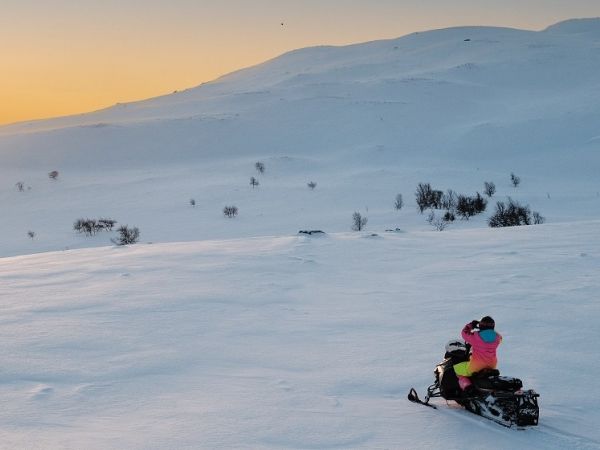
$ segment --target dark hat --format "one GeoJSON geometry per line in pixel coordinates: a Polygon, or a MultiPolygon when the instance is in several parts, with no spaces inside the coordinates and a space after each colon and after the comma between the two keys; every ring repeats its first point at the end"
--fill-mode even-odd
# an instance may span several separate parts
{"type": "Polygon", "coordinates": [[[484,316],[479,322],[479,329],[482,330],[492,329],[493,330],[495,326],[495,322],[492,317],[488,316],[484,316]]]}

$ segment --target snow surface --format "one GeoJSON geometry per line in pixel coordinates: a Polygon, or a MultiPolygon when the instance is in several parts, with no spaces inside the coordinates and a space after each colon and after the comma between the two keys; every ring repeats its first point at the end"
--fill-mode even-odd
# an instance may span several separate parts
{"type": "Polygon", "coordinates": [[[600,221],[510,229],[371,234],[351,233],[317,237],[274,237],[84,249],[0,259],[0,296],[2,300],[1,445],[7,448],[399,448],[465,448],[465,442],[487,442],[485,448],[588,449],[600,447],[597,370],[600,221]],[[463,323],[485,313],[493,315],[505,339],[499,351],[500,369],[506,374],[519,376],[541,394],[541,423],[537,429],[508,430],[450,405],[436,411],[407,402],[406,395],[412,385],[424,393],[448,339],[456,337],[463,323]]]}
{"type": "Polygon", "coordinates": [[[485,442],[485,448],[600,449],[597,373],[600,267],[600,19],[566,21],[539,32],[499,28],[469,27],[439,30],[353,46],[304,48],[189,90],[87,114],[0,127],[0,206],[0,302],[2,326],[0,448],[390,448],[463,448],[485,442]],[[447,340],[457,336],[464,322],[491,314],[505,338],[499,354],[501,370],[540,392],[541,426],[526,430],[505,429],[449,404],[436,411],[407,402],[408,388],[426,389],[447,340]],[[482,190],[484,181],[494,181],[498,189],[485,214],[436,232],[417,211],[412,195],[418,182],[469,194],[482,190]],[[72,223],[80,217],[110,217],[140,229],[143,243],[125,248],[110,245],[114,232],[85,237],[72,232],[72,223]],[[495,201],[512,197],[546,216],[545,225],[495,230],[485,226],[495,201]],[[349,232],[354,210],[369,217],[366,232],[349,232]],[[235,204],[241,213],[234,219],[223,218],[222,207],[235,204]],[[323,229],[326,236],[298,236],[299,229],[323,229]],[[404,194],[405,208],[393,210],[395,194],[404,194]],[[509,185],[511,171],[523,179],[518,189],[509,185]],[[265,162],[265,174],[254,171],[255,161],[265,162]],[[255,190],[248,184],[251,175],[261,182],[255,190]],[[57,180],[47,178],[51,169],[61,172],[57,180]],[[17,180],[25,183],[25,193],[14,188],[17,180]]]}

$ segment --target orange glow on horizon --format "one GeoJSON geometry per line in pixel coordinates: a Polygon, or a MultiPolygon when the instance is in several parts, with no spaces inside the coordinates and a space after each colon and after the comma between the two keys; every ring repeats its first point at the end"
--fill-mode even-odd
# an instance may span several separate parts
{"type": "Polygon", "coordinates": [[[146,99],[193,87],[240,68],[258,63],[275,55],[249,54],[239,55],[234,52],[221,55],[204,56],[193,60],[183,54],[162,55],[158,58],[154,49],[149,48],[107,56],[94,52],[87,54],[56,55],[56,62],[35,58],[28,59],[13,57],[11,66],[0,72],[0,124],[7,124],[20,121],[33,120],[88,112],[122,103],[146,99]]]}
{"type": "Polygon", "coordinates": [[[474,5],[466,0],[447,2],[441,0],[367,1],[270,0],[205,2],[196,0],[172,0],[168,4],[159,0],[60,0],[49,2],[33,0],[4,0],[0,19],[0,124],[86,112],[121,103],[145,99],[196,86],[226,73],[259,63],[290,50],[316,45],[341,45],[402,36],[411,32],[461,25],[494,25],[538,29],[568,17],[600,15],[600,6],[583,6],[590,0],[571,0],[567,8],[558,6],[540,11],[530,5],[534,0],[500,0],[492,10],[489,5],[474,5]]]}

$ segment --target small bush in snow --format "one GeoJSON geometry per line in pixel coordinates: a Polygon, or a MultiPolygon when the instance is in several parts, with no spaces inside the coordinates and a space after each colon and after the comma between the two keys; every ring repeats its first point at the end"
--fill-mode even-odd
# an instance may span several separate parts
{"type": "Polygon", "coordinates": [[[312,190],[314,190],[316,188],[317,184],[316,182],[312,181],[311,181],[307,183],[307,186],[312,190]]]}
{"type": "Polygon", "coordinates": [[[496,191],[496,187],[494,183],[492,182],[484,182],[484,192],[487,196],[491,198],[494,194],[496,191]]]}
{"type": "Polygon", "coordinates": [[[443,217],[443,220],[449,223],[453,222],[455,220],[455,216],[453,212],[451,211],[446,211],[446,212],[443,217]]]}
{"type": "Polygon", "coordinates": [[[368,221],[368,217],[364,217],[358,212],[354,212],[352,219],[352,229],[355,231],[359,231],[363,230],[366,225],[368,221]]]}
{"type": "Polygon", "coordinates": [[[539,212],[535,211],[534,211],[532,215],[533,217],[533,223],[536,224],[543,224],[545,221],[545,217],[542,216],[539,212]]]}
{"type": "Polygon", "coordinates": [[[512,184],[515,188],[518,187],[521,181],[520,177],[516,175],[513,173],[511,173],[510,176],[511,182],[512,184]]]}
{"type": "Polygon", "coordinates": [[[490,227],[506,227],[511,226],[530,225],[532,222],[531,213],[528,206],[523,206],[509,198],[506,204],[501,201],[497,202],[495,213],[487,220],[490,227]]]}
{"type": "Polygon", "coordinates": [[[427,223],[428,223],[432,226],[438,231],[442,231],[446,229],[450,224],[450,221],[446,220],[447,213],[442,217],[441,218],[436,216],[434,212],[435,211],[430,211],[430,212],[427,217],[427,223]]]}
{"type": "Polygon", "coordinates": [[[189,202],[192,207],[195,207],[196,203],[195,199],[190,199],[189,202]]]}
{"type": "Polygon", "coordinates": [[[439,190],[435,190],[432,192],[432,196],[431,207],[437,209],[441,209],[442,205],[443,191],[439,190]]]}
{"type": "Polygon", "coordinates": [[[91,236],[95,234],[99,229],[98,222],[94,219],[77,219],[74,223],[73,227],[75,231],[85,234],[87,236],[91,236]]]}
{"type": "Polygon", "coordinates": [[[420,212],[423,213],[424,209],[431,208],[437,209],[441,208],[441,203],[443,192],[438,190],[433,190],[429,183],[419,183],[415,192],[416,202],[420,212]]]}
{"type": "Polygon", "coordinates": [[[117,223],[115,220],[107,218],[95,219],[86,219],[80,218],[75,221],[73,227],[74,230],[87,236],[91,236],[102,230],[108,231],[112,231],[113,227],[117,223]]]}
{"type": "Polygon", "coordinates": [[[431,210],[428,215],[426,219],[426,220],[428,224],[432,224],[435,218],[435,214],[433,210],[431,210]]]}
{"type": "Polygon", "coordinates": [[[77,232],[83,232],[83,226],[85,219],[78,219],[74,222],[73,227],[73,229],[77,232]]]}
{"type": "Polygon", "coordinates": [[[477,192],[475,197],[473,197],[473,201],[476,214],[477,214],[481,213],[485,211],[487,206],[487,200],[486,200],[477,192]]]}
{"type": "Polygon", "coordinates": [[[232,218],[238,215],[238,208],[235,206],[225,206],[223,210],[223,213],[225,217],[232,218]]]}
{"type": "Polygon", "coordinates": [[[457,195],[452,189],[448,189],[447,192],[442,195],[441,202],[441,207],[449,211],[454,211],[456,208],[458,196],[457,195]]]}
{"type": "Polygon", "coordinates": [[[259,185],[259,182],[255,177],[251,177],[250,180],[250,185],[254,188],[259,185]]]}
{"type": "Polygon", "coordinates": [[[255,167],[258,172],[262,174],[263,173],[265,172],[265,167],[264,163],[263,163],[259,161],[255,163],[255,167]]]}
{"type": "Polygon", "coordinates": [[[27,232],[28,237],[32,239],[33,240],[36,234],[34,231],[28,231],[28,234],[27,232]]]}
{"type": "Polygon", "coordinates": [[[19,192],[24,192],[25,188],[24,187],[24,183],[20,181],[16,183],[15,182],[15,186],[19,192]]]}
{"type": "Polygon", "coordinates": [[[429,207],[431,194],[432,189],[430,183],[419,183],[416,190],[415,195],[416,202],[420,212],[423,213],[424,210],[429,207]]]}
{"type": "Polygon", "coordinates": [[[117,245],[122,246],[127,245],[134,244],[138,242],[140,233],[137,227],[130,228],[126,225],[122,225],[117,231],[120,235],[115,239],[110,240],[117,245]]]}
{"type": "Polygon", "coordinates": [[[442,218],[437,218],[437,217],[432,221],[431,225],[438,231],[442,231],[446,229],[449,225],[450,223],[446,221],[442,218]]]}
{"type": "Polygon", "coordinates": [[[117,222],[115,220],[108,218],[102,218],[98,219],[98,229],[101,230],[103,229],[107,231],[112,231],[112,230],[114,226],[117,222]]]}
{"type": "Polygon", "coordinates": [[[470,197],[463,195],[459,195],[457,201],[456,209],[456,213],[461,217],[467,220],[471,217],[477,214],[481,213],[485,211],[487,205],[487,201],[477,192],[475,197],[470,197]]]}
{"type": "Polygon", "coordinates": [[[395,199],[394,208],[397,210],[401,210],[404,204],[402,194],[397,194],[395,199]]]}
{"type": "Polygon", "coordinates": [[[50,172],[49,171],[48,175],[50,179],[55,180],[58,178],[59,174],[59,172],[55,170],[54,170],[50,172]]]}

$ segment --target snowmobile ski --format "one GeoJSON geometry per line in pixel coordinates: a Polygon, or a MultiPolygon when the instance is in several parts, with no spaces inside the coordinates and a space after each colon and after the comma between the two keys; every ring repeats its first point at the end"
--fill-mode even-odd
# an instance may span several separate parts
{"type": "Polygon", "coordinates": [[[409,401],[436,409],[438,408],[436,406],[429,403],[428,404],[429,399],[427,398],[426,397],[426,401],[422,401],[418,396],[417,391],[413,388],[411,388],[407,397],[409,401]]]}

